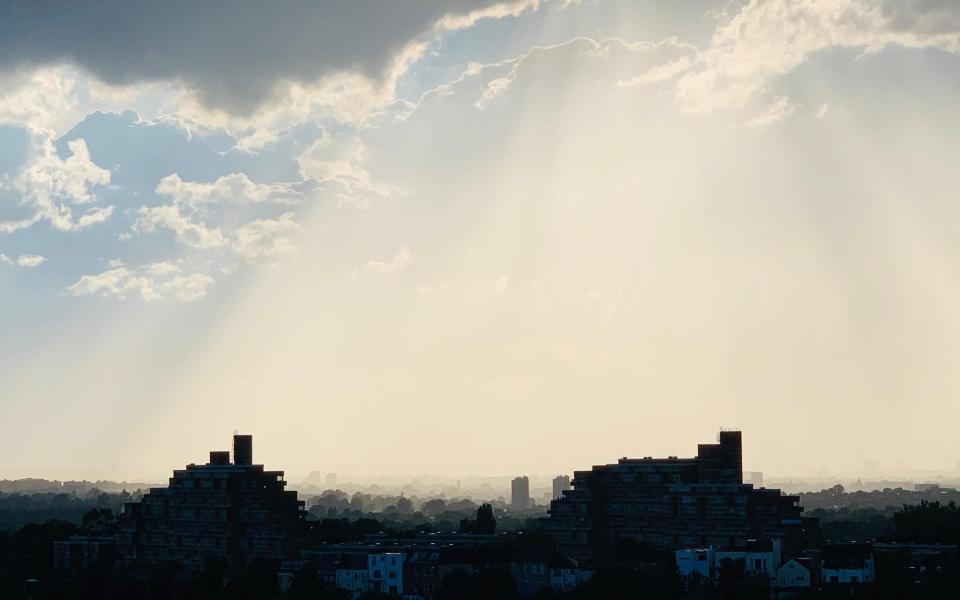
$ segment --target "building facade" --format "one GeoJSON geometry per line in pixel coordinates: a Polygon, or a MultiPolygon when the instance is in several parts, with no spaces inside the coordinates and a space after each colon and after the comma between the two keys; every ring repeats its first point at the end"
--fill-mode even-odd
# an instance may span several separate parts
{"type": "Polygon", "coordinates": [[[554,478],[552,482],[552,495],[551,499],[557,499],[562,497],[564,491],[570,489],[570,477],[567,475],[561,475],[554,478]]]}
{"type": "Polygon", "coordinates": [[[717,444],[700,444],[695,458],[622,458],[615,464],[595,466],[592,470],[575,472],[571,489],[550,504],[550,530],[561,551],[574,559],[590,559],[597,553],[622,541],[640,542],[665,550],[710,547],[732,549],[746,546],[748,540],[769,540],[788,537],[792,528],[803,529],[798,496],[784,496],[776,489],[756,489],[742,482],[742,437],[740,431],[720,431],[717,444]]]}
{"type": "Polygon", "coordinates": [[[119,524],[118,557],[127,564],[144,563],[148,564],[169,563],[195,570],[203,569],[212,560],[236,567],[255,559],[280,560],[294,555],[305,516],[304,503],[298,500],[296,492],[286,490],[282,471],[266,471],[262,465],[252,464],[252,437],[237,435],[234,439],[234,462],[230,463],[230,452],[211,451],[209,463],[202,465],[189,464],[185,469],[174,471],[167,488],[154,488],[138,502],[126,504],[119,524]]]}
{"type": "Polygon", "coordinates": [[[524,476],[514,478],[511,482],[511,510],[516,511],[523,511],[530,508],[529,478],[524,476]]]}

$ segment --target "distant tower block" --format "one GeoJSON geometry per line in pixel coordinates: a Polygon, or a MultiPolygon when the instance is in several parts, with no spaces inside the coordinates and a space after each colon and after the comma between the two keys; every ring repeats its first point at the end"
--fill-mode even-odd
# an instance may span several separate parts
{"type": "Polygon", "coordinates": [[[338,478],[337,473],[331,472],[326,475],[325,480],[326,487],[329,489],[333,489],[337,487],[338,478]]]}
{"type": "Polygon", "coordinates": [[[252,435],[233,435],[233,446],[234,464],[239,465],[253,465],[252,452],[252,435]]]}
{"type": "Polygon", "coordinates": [[[529,483],[528,477],[524,476],[514,478],[511,483],[511,510],[516,511],[522,511],[530,508],[529,483]]]}
{"type": "Polygon", "coordinates": [[[570,477],[567,475],[562,475],[554,478],[552,486],[552,499],[557,499],[562,497],[564,491],[570,489],[570,477]]]}

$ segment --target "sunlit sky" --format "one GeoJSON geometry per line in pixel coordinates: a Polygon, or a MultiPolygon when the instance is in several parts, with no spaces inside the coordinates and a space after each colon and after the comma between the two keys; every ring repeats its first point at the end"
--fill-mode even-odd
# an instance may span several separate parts
{"type": "Polygon", "coordinates": [[[359,475],[567,473],[624,456],[691,455],[721,427],[744,429],[745,468],[783,474],[855,471],[872,459],[888,470],[955,470],[960,405],[960,4],[952,0],[509,0],[397,0],[148,3],[122,0],[58,3],[10,0],[0,10],[0,477],[155,479],[228,445],[233,429],[253,434],[256,460],[295,475],[317,470],[359,475]]]}

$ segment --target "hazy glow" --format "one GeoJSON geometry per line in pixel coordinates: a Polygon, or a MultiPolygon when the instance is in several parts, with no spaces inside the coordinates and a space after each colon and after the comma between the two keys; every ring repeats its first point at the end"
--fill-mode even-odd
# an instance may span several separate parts
{"type": "Polygon", "coordinates": [[[930,26],[919,5],[913,21],[887,3],[771,0],[726,9],[710,4],[609,2],[513,3],[491,9],[492,20],[442,21],[451,26],[404,70],[386,102],[380,95],[349,119],[322,100],[277,99],[254,126],[223,130],[221,117],[184,116],[183,91],[166,81],[114,89],[69,65],[16,75],[21,91],[0,97],[1,122],[30,132],[23,164],[0,158],[0,224],[50,214],[0,236],[0,446],[4,476],[156,477],[225,445],[232,429],[254,434],[256,459],[291,472],[492,474],[568,472],[627,455],[691,454],[721,426],[745,430],[745,468],[777,473],[858,470],[869,457],[891,470],[954,468],[960,347],[960,244],[957,240],[960,140],[960,32],[930,26]],[[35,96],[68,75],[84,93],[39,107],[35,96]],[[83,117],[100,108],[138,110],[138,115],[83,117]],[[83,228],[77,220],[110,206],[113,213],[83,228]],[[29,164],[58,174],[31,181],[29,164]],[[46,204],[30,200],[30,188],[46,193],[46,204]],[[64,127],[51,114],[75,115],[64,127]],[[130,149],[112,156],[121,139],[130,149]]]}

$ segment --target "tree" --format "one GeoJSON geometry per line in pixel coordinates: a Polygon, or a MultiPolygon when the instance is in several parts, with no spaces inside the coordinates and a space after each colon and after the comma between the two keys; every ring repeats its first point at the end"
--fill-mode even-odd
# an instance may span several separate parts
{"type": "Polygon", "coordinates": [[[111,534],[116,521],[113,511],[109,508],[95,508],[86,512],[83,516],[82,523],[80,529],[83,534],[93,536],[111,534]]]}
{"type": "Polygon", "coordinates": [[[490,504],[484,503],[477,509],[477,513],[476,519],[462,519],[460,523],[460,533],[486,534],[491,535],[496,531],[496,520],[493,514],[493,509],[490,504]]]}
{"type": "Polygon", "coordinates": [[[493,507],[487,503],[483,503],[477,510],[477,516],[475,524],[475,533],[486,534],[494,534],[496,529],[496,520],[493,511],[493,507]]]}

